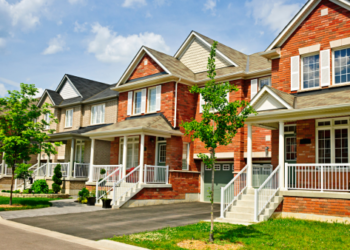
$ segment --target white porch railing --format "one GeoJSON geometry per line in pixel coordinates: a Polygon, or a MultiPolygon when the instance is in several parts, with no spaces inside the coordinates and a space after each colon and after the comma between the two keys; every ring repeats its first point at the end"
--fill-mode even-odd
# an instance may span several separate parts
{"type": "Polygon", "coordinates": [[[46,175],[47,167],[47,163],[44,164],[34,170],[33,174],[36,178],[36,176],[45,177],[46,175]]]}
{"type": "Polygon", "coordinates": [[[258,217],[266,207],[272,199],[280,189],[279,177],[280,175],[280,166],[278,166],[258,189],[255,189],[255,196],[254,219],[257,223],[258,220],[259,222],[258,217]]]}
{"type": "Polygon", "coordinates": [[[54,170],[57,165],[61,165],[62,178],[63,177],[68,177],[69,167],[70,163],[48,163],[49,165],[49,173],[48,177],[50,177],[54,175],[54,170]]]}
{"type": "Polygon", "coordinates": [[[239,195],[241,195],[247,187],[247,173],[248,165],[246,165],[226,186],[221,188],[221,210],[220,217],[224,219],[225,211],[232,205],[234,201],[238,199],[239,195]]]}
{"type": "Polygon", "coordinates": [[[257,188],[261,186],[270,175],[273,171],[273,166],[271,165],[253,165],[253,171],[252,182],[252,186],[257,188]]]}
{"type": "Polygon", "coordinates": [[[114,184],[113,191],[113,199],[112,204],[115,205],[120,201],[123,196],[132,191],[132,189],[136,190],[137,187],[140,182],[140,166],[138,166],[131,171],[124,177],[114,184]]]}
{"type": "Polygon", "coordinates": [[[73,177],[76,178],[87,178],[89,174],[89,171],[90,163],[74,163],[73,177]]]}
{"type": "Polygon", "coordinates": [[[7,175],[12,176],[12,167],[8,167],[8,166],[9,165],[5,164],[5,172],[4,170],[5,175],[7,175]]]}
{"type": "Polygon", "coordinates": [[[291,164],[285,163],[285,184],[287,189],[311,190],[328,191],[350,191],[350,164],[345,164],[341,163],[337,164],[291,164]]]}
{"type": "Polygon", "coordinates": [[[145,165],[144,172],[144,183],[147,184],[147,183],[151,184],[155,183],[160,184],[168,184],[169,174],[169,166],[159,166],[149,165],[145,165]]]}
{"type": "Polygon", "coordinates": [[[96,181],[96,203],[98,203],[100,199],[104,197],[104,196],[108,196],[110,193],[114,188],[116,183],[121,180],[122,165],[118,165],[118,167],[116,167],[115,166],[114,171],[108,173],[105,177],[98,181],[96,181]]]}
{"type": "Polygon", "coordinates": [[[122,165],[93,165],[92,168],[93,171],[92,176],[92,181],[95,182],[96,182],[104,178],[115,171],[115,170],[123,168],[122,167],[122,165]],[[106,173],[102,175],[101,176],[101,172],[100,174],[101,169],[107,170],[106,171],[106,173]]]}

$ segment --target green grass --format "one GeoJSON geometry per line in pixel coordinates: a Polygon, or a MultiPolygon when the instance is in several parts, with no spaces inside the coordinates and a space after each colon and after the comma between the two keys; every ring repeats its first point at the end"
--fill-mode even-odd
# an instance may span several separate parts
{"type": "MultiPolygon", "coordinates": [[[[350,249],[350,225],[335,223],[326,223],[302,220],[290,219],[276,219],[248,226],[234,225],[222,223],[215,223],[215,244],[235,243],[239,242],[244,244],[244,249],[350,249]]],[[[112,240],[151,249],[183,249],[175,245],[180,241],[193,239],[207,241],[211,223],[201,222],[196,224],[180,227],[170,228],[124,236],[116,236],[110,239],[112,240]]]]}
{"type": "MultiPolygon", "coordinates": [[[[20,210],[31,209],[43,208],[52,206],[52,204],[53,203],[49,202],[56,199],[42,198],[21,198],[13,197],[12,202],[13,200],[13,204],[17,204],[24,205],[23,207],[0,207],[0,211],[20,210]]],[[[9,197],[4,197],[0,196],[0,205],[5,205],[9,204],[9,197]]]]}

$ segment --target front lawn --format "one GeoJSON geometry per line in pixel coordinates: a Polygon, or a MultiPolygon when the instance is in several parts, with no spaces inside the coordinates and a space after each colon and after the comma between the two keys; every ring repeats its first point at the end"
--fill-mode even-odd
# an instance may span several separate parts
{"type": "Polygon", "coordinates": [[[13,197],[12,202],[14,206],[5,207],[1,207],[1,205],[8,205],[10,197],[6,197],[0,196],[0,211],[20,210],[29,209],[43,208],[52,206],[52,204],[53,203],[49,202],[56,199],[42,198],[21,198],[13,197]]]}
{"type": "MultiPolygon", "coordinates": [[[[302,220],[290,219],[275,219],[269,221],[251,225],[250,226],[234,225],[223,223],[215,223],[215,244],[221,245],[237,243],[237,249],[350,249],[350,225],[335,223],[326,223],[302,220]]],[[[181,227],[171,228],[167,228],[151,232],[147,232],[118,237],[116,236],[111,239],[112,240],[151,249],[185,249],[178,246],[177,244],[186,240],[194,240],[207,241],[211,223],[203,222],[195,224],[181,227]]]]}

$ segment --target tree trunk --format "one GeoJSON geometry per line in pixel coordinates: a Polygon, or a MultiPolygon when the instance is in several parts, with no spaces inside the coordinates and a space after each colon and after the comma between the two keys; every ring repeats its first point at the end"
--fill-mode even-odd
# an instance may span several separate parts
{"type": "Polygon", "coordinates": [[[15,162],[12,167],[12,174],[11,183],[10,196],[9,205],[12,205],[12,198],[13,192],[14,178],[15,172],[14,174],[15,170],[15,162]]]}
{"type": "Polygon", "coordinates": [[[214,186],[215,164],[215,149],[212,149],[211,155],[212,159],[212,172],[211,189],[211,200],[210,198],[211,204],[211,226],[210,231],[209,242],[213,242],[214,240],[213,232],[214,230],[214,186]]]}

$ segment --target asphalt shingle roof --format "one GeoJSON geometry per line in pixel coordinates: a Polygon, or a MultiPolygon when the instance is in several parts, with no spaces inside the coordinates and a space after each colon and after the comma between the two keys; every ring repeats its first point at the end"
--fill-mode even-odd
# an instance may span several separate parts
{"type": "Polygon", "coordinates": [[[94,130],[98,129],[111,125],[111,123],[109,124],[104,124],[91,126],[85,127],[80,127],[79,129],[70,131],[63,132],[51,134],[48,136],[53,137],[58,137],[64,135],[80,135],[84,133],[90,132],[94,130]]]}

